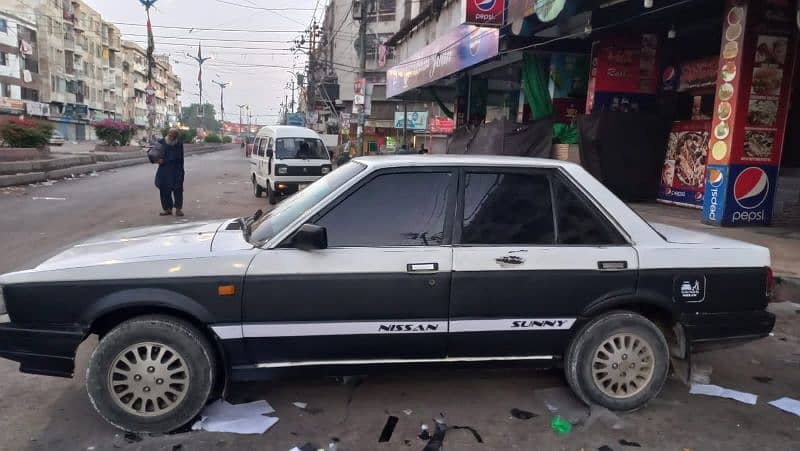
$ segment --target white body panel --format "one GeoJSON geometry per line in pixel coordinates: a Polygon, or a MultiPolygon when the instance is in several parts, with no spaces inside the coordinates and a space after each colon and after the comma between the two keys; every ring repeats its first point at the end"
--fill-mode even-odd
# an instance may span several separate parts
{"type": "Polygon", "coordinates": [[[313,182],[320,178],[320,175],[300,176],[289,176],[276,174],[276,165],[300,167],[331,165],[330,158],[320,159],[285,159],[269,158],[265,156],[259,155],[260,139],[268,138],[274,141],[281,138],[309,138],[322,140],[321,136],[312,130],[303,127],[291,126],[268,126],[263,128],[257,133],[254,149],[251,155],[251,175],[259,185],[265,188],[275,189],[275,183],[286,182],[294,183],[313,182]]]}
{"type": "Polygon", "coordinates": [[[454,260],[453,267],[454,271],[511,271],[518,270],[522,271],[541,270],[599,270],[598,261],[609,261],[626,262],[627,269],[637,269],[638,261],[636,251],[630,246],[591,247],[575,246],[516,246],[512,247],[496,246],[487,247],[477,246],[475,247],[455,247],[454,252],[454,260]]]}

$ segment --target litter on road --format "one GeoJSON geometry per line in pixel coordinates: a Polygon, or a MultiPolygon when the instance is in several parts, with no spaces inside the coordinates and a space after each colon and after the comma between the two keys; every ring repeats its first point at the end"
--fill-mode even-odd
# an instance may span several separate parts
{"type": "Polygon", "coordinates": [[[620,445],[630,447],[641,447],[641,444],[637,442],[625,440],[626,439],[620,439],[619,442],[620,445]]]}
{"type": "Polygon", "coordinates": [[[572,426],[570,422],[566,420],[559,416],[554,416],[551,422],[551,427],[558,435],[563,436],[568,434],[571,430],[572,426]]]}
{"type": "Polygon", "coordinates": [[[538,416],[538,415],[529,411],[523,410],[516,408],[512,408],[510,412],[511,416],[515,418],[523,420],[527,420],[538,416]]]}
{"type": "Polygon", "coordinates": [[[397,416],[389,416],[385,425],[382,431],[378,441],[381,442],[387,442],[390,440],[396,426],[399,420],[397,416]]]}
{"type": "Polygon", "coordinates": [[[561,417],[573,425],[579,425],[584,423],[589,416],[589,411],[585,404],[581,401],[577,399],[571,391],[564,387],[554,387],[536,391],[536,396],[543,401],[550,413],[561,417]]]}
{"type": "Polygon", "coordinates": [[[306,409],[307,407],[307,403],[303,402],[294,402],[293,405],[301,409],[306,409]]]}
{"type": "Polygon", "coordinates": [[[405,409],[402,411],[405,415],[409,416],[414,412],[410,409],[405,409]]]}
{"type": "Polygon", "coordinates": [[[784,397],[779,399],[769,402],[769,404],[777,408],[796,415],[800,417],[800,401],[792,398],[784,397]]]}
{"type": "Polygon", "coordinates": [[[263,415],[275,412],[273,408],[264,400],[234,405],[223,400],[219,400],[207,406],[201,413],[201,419],[192,426],[192,430],[203,430],[211,432],[227,432],[243,434],[262,434],[280,420],[276,417],[268,417],[263,415]]]}
{"type": "Polygon", "coordinates": [[[704,384],[693,384],[690,389],[690,394],[694,394],[712,396],[727,398],[739,401],[751,405],[755,405],[758,397],[754,394],[724,388],[716,385],[704,384]]]}

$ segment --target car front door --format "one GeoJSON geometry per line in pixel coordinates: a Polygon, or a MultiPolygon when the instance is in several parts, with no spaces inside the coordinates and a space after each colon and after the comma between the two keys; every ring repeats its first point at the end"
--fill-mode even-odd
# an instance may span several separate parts
{"type": "Polygon", "coordinates": [[[318,213],[308,222],[327,228],[328,248],[312,251],[293,248],[289,242],[260,253],[251,264],[246,277],[243,302],[243,332],[248,353],[258,364],[281,366],[286,362],[345,361],[443,358],[446,353],[452,263],[451,232],[455,206],[457,173],[444,169],[431,171],[410,170],[381,172],[369,176],[318,213]]]}
{"type": "Polygon", "coordinates": [[[590,303],[608,297],[633,294],[636,286],[638,260],[635,251],[618,230],[563,172],[556,169],[501,169],[463,170],[455,235],[450,332],[448,350],[449,356],[513,356],[541,358],[562,354],[578,315],[590,303]]]}

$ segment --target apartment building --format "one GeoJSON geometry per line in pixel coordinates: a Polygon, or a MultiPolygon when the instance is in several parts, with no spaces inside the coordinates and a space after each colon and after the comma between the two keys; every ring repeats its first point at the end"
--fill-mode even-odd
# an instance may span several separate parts
{"type": "MultiPolygon", "coordinates": [[[[147,126],[146,83],[147,69],[146,52],[136,44],[122,41],[120,30],[81,0],[0,0],[0,58],[7,54],[9,66],[0,64],[0,100],[0,115],[4,110],[3,106],[20,107],[19,100],[24,103],[24,111],[10,109],[10,113],[40,116],[52,122],[56,128],[67,140],[76,141],[95,138],[91,123],[105,119],[126,120],[141,127],[147,126]]],[[[180,79],[173,73],[168,57],[159,55],[153,69],[156,111],[155,124],[159,127],[175,123],[180,112],[180,79]]]]}
{"type": "Polygon", "coordinates": [[[38,75],[38,51],[33,44],[36,39],[36,21],[33,15],[0,8],[0,115],[18,115],[26,113],[26,102],[38,103],[40,90],[40,79],[38,75]]]}
{"type": "Polygon", "coordinates": [[[315,52],[316,59],[311,80],[316,81],[315,96],[318,121],[323,124],[330,120],[331,103],[341,113],[339,127],[342,141],[355,140],[358,116],[352,108],[355,94],[355,84],[359,77],[360,58],[359,21],[354,19],[354,11],[360,10],[360,4],[365,3],[369,12],[366,16],[366,65],[364,93],[365,101],[364,151],[375,151],[384,146],[400,146],[402,130],[396,128],[395,115],[403,109],[399,102],[386,99],[386,70],[394,64],[393,50],[387,47],[383,53],[380,47],[405,24],[429,4],[431,0],[332,0],[328,5],[322,26],[322,38],[315,52]],[[326,85],[338,84],[338,98],[334,98],[335,90],[321,88],[326,85]]]}

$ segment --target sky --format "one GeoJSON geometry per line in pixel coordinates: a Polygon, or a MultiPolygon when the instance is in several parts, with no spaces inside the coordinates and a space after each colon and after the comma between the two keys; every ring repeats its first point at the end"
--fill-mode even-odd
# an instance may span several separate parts
{"type": "MultiPolygon", "coordinates": [[[[254,123],[273,124],[277,120],[292,67],[302,72],[307,58],[305,54],[291,51],[293,41],[309,28],[314,16],[320,25],[327,0],[158,0],[151,11],[151,20],[154,28],[155,53],[169,53],[175,72],[181,77],[183,91],[181,99],[184,106],[199,101],[199,89],[197,84],[198,64],[185,53],[197,55],[199,41],[203,44],[203,56],[215,57],[203,64],[203,100],[213,104],[219,116],[220,89],[212,80],[232,83],[224,91],[225,119],[229,121],[239,121],[239,104],[250,104],[254,123]],[[158,28],[160,26],[174,26],[182,29],[158,28]],[[227,31],[212,30],[208,28],[223,29],[227,31]],[[260,8],[275,9],[269,11],[260,8]]],[[[146,49],[145,10],[138,0],[83,0],[91,7],[100,13],[106,21],[112,22],[121,30],[123,39],[136,42],[146,49]]]]}

